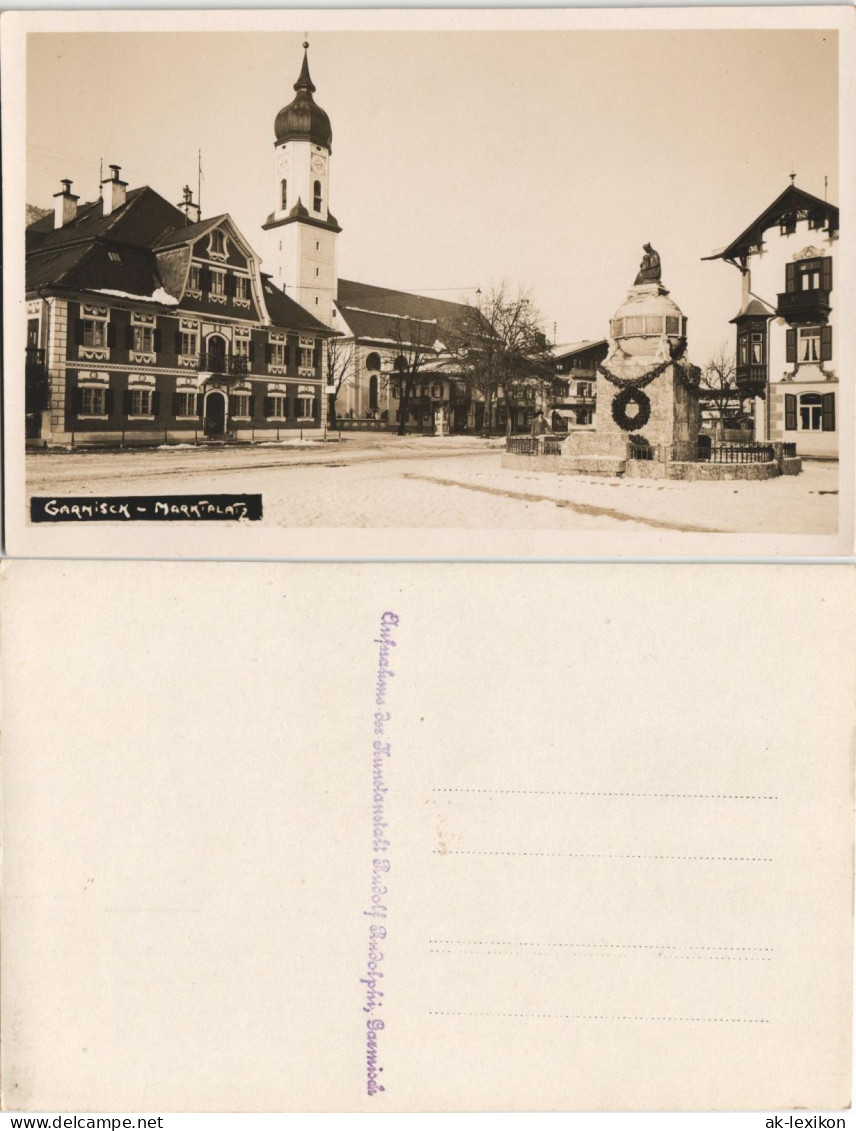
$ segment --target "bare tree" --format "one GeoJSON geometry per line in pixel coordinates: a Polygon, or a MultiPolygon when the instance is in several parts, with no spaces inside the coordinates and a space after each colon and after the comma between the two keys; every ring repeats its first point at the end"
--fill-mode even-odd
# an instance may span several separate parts
{"type": "Polygon", "coordinates": [[[385,376],[385,387],[392,380],[396,382],[399,392],[398,424],[397,431],[399,435],[406,435],[406,425],[414,388],[417,378],[427,363],[437,355],[437,321],[411,318],[402,316],[395,319],[390,325],[388,332],[397,354],[392,373],[385,376]]]}
{"type": "Polygon", "coordinates": [[[721,343],[702,371],[700,382],[700,388],[703,398],[715,406],[718,416],[719,431],[724,431],[727,417],[734,414],[729,410],[736,400],[738,409],[743,401],[736,380],[737,367],[734,356],[728,350],[725,343],[721,343]]]}
{"type": "Polygon", "coordinates": [[[355,382],[354,359],[354,343],[337,337],[329,339],[327,348],[326,363],[327,386],[334,391],[328,394],[328,422],[330,427],[335,427],[337,418],[336,405],[337,396],[343,387],[353,386],[355,382]]]}
{"type": "Polygon", "coordinates": [[[552,377],[552,355],[546,337],[539,326],[539,314],[524,293],[510,299],[504,284],[466,306],[457,330],[452,348],[461,378],[473,393],[480,397],[484,405],[483,435],[489,436],[495,405],[501,402],[508,408],[508,429],[514,408],[534,401],[552,377]]]}

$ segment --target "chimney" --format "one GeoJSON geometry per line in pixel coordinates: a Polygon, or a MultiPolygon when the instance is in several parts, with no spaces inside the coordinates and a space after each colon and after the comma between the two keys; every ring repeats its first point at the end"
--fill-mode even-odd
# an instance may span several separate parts
{"type": "Polygon", "coordinates": [[[192,197],[192,191],[190,187],[185,185],[183,191],[183,200],[176,205],[184,213],[186,225],[194,224],[200,221],[200,207],[198,203],[194,203],[192,197]]]}
{"type": "Polygon", "coordinates": [[[55,213],[54,228],[59,229],[71,222],[76,218],[79,197],[71,193],[72,180],[62,179],[61,183],[63,187],[59,193],[54,194],[55,204],[55,213]]]}
{"type": "Polygon", "coordinates": [[[108,216],[125,203],[126,197],[127,182],[121,181],[119,175],[122,167],[116,165],[108,166],[112,172],[112,176],[102,182],[103,215],[108,216]]]}

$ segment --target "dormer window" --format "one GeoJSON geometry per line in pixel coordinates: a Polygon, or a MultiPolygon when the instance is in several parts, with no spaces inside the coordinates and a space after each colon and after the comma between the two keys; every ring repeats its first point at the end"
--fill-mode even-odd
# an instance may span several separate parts
{"type": "Polygon", "coordinates": [[[226,238],[222,230],[216,229],[209,235],[208,253],[211,258],[223,261],[227,258],[227,253],[226,238]]]}
{"type": "Polygon", "coordinates": [[[191,266],[190,268],[187,287],[191,291],[198,292],[201,290],[200,275],[200,270],[199,266],[191,266]]]}
{"type": "Polygon", "coordinates": [[[780,222],[780,235],[788,235],[794,233],[796,230],[797,219],[795,215],[792,214],[781,217],[780,222]]]}
{"type": "Polygon", "coordinates": [[[281,202],[280,207],[283,211],[287,209],[287,180],[282,178],[280,187],[281,193],[281,202]]]}
{"type": "Polygon", "coordinates": [[[320,212],[322,209],[322,188],[320,180],[315,180],[313,188],[313,207],[316,212],[320,212]]]}

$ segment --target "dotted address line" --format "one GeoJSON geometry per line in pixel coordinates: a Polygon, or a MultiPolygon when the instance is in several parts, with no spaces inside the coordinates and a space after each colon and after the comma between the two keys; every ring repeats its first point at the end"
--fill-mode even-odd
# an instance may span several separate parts
{"type": "Polygon", "coordinates": [[[432,792],[444,792],[490,794],[537,795],[593,797],[621,797],[732,800],[773,801],[779,800],[778,796],[772,795],[691,794],[685,793],[662,793],[556,790],[498,789],[454,787],[433,787],[432,792]]]}

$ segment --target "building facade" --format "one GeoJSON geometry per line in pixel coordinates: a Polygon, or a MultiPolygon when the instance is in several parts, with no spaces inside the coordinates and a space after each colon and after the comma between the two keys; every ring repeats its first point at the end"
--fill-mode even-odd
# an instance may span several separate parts
{"type": "Polygon", "coordinates": [[[553,348],[556,375],[553,380],[548,401],[545,410],[555,430],[565,430],[577,428],[593,428],[595,419],[597,368],[604,361],[608,350],[608,341],[603,340],[588,340],[558,345],[553,348]]]}
{"type": "Polygon", "coordinates": [[[740,306],[734,318],[738,388],[755,398],[755,439],[795,442],[799,456],[837,459],[840,427],[838,397],[839,378],[838,345],[836,334],[836,287],[835,256],[839,232],[839,209],[797,187],[792,180],[788,188],[731,243],[705,259],[721,259],[739,269],[741,279],[740,306]]]}

